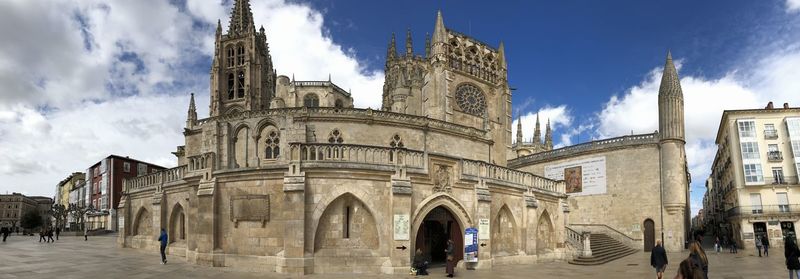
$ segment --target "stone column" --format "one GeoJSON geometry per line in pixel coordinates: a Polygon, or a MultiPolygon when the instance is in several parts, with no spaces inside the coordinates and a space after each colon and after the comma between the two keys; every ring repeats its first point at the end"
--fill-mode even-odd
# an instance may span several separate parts
{"type": "Polygon", "coordinates": [[[117,245],[119,248],[123,248],[127,246],[127,241],[126,237],[129,235],[131,218],[129,217],[130,213],[130,206],[127,200],[127,195],[122,195],[117,211],[118,215],[118,218],[122,218],[119,223],[119,228],[118,232],[117,245]]]}
{"type": "Polygon", "coordinates": [[[195,226],[195,237],[196,250],[194,259],[190,259],[201,265],[212,266],[224,266],[224,258],[220,243],[219,232],[220,221],[217,211],[219,201],[218,195],[216,177],[209,180],[202,179],[198,187],[197,196],[197,210],[195,226]]]}
{"type": "Polygon", "coordinates": [[[313,273],[313,258],[305,255],[305,239],[306,235],[305,216],[305,187],[306,181],[305,173],[300,171],[300,161],[295,161],[290,164],[289,170],[284,177],[284,187],[283,185],[284,197],[283,204],[281,209],[284,221],[284,249],[282,255],[278,256],[276,267],[277,273],[286,273],[296,275],[301,275],[313,273]]]}
{"type": "Polygon", "coordinates": [[[411,217],[412,189],[411,180],[406,177],[404,169],[400,168],[391,180],[392,192],[392,216],[392,229],[389,236],[392,240],[390,253],[391,263],[391,267],[382,267],[382,273],[395,274],[402,274],[407,273],[411,265],[411,261],[416,252],[411,249],[411,241],[417,241],[411,239],[412,231],[411,217]],[[401,232],[405,232],[406,239],[395,239],[395,231],[401,232]],[[401,249],[405,247],[408,249],[401,249]]]}
{"type": "Polygon", "coordinates": [[[479,179],[478,183],[475,190],[476,193],[477,205],[475,217],[476,223],[479,225],[481,219],[490,219],[489,232],[480,232],[481,228],[479,227],[478,228],[479,237],[482,233],[487,233],[490,235],[489,239],[478,239],[478,263],[473,266],[475,269],[492,268],[493,265],[492,250],[491,227],[497,225],[492,223],[491,216],[491,200],[492,202],[491,194],[483,179],[479,179]]]}
{"type": "Polygon", "coordinates": [[[537,232],[538,212],[538,208],[539,204],[532,192],[529,191],[524,194],[525,206],[526,228],[525,226],[524,231],[525,251],[527,255],[537,255],[537,232]]]}

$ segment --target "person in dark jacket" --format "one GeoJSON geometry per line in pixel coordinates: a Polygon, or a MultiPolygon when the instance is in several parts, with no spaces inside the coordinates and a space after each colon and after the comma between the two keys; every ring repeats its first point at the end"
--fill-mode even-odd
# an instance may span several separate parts
{"type": "Polygon", "coordinates": [[[162,259],[161,264],[166,264],[167,262],[165,252],[165,248],[166,250],[168,240],[168,236],[165,230],[162,227],[160,235],[158,239],[160,243],[160,247],[161,259],[162,259]]]}
{"type": "Polygon", "coordinates": [[[682,261],[679,265],[677,275],[673,278],[678,279],[703,279],[704,277],[703,273],[693,262],[691,257],[682,261]]]}
{"type": "Polygon", "coordinates": [[[423,255],[422,250],[418,248],[416,251],[413,263],[413,267],[414,267],[416,271],[416,275],[428,275],[427,269],[428,267],[428,261],[426,261],[423,255]]]}
{"type": "Polygon", "coordinates": [[[57,240],[59,240],[59,236],[61,231],[60,227],[56,227],[55,231],[56,239],[57,240]]]}
{"type": "Polygon", "coordinates": [[[657,277],[659,279],[661,279],[668,263],[667,255],[665,249],[661,245],[661,240],[657,240],[655,246],[652,250],[651,255],[651,266],[656,269],[657,277]]]}
{"type": "Polygon", "coordinates": [[[689,247],[690,253],[689,258],[692,262],[696,269],[701,270],[705,279],[708,279],[708,260],[704,251],[701,246],[699,242],[692,242],[689,247]]]}
{"type": "Polygon", "coordinates": [[[454,245],[452,240],[448,239],[447,243],[447,247],[445,251],[446,253],[446,257],[447,261],[446,268],[447,277],[453,277],[454,275],[455,260],[454,257],[454,245]]]}
{"type": "Polygon", "coordinates": [[[770,247],[769,240],[767,234],[764,234],[761,240],[764,252],[764,256],[768,257],[769,245],[770,247]]]}
{"type": "Polygon", "coordinates": [[[47,237],[47,241],[48,243],[55,242],[55,240],[53,238],[53,231],[52,229],[48,229],[46,232],[47,237]]]}
{"type": "Polygon", "coordinates": [[[794,276],[797,275],[797,278],[800,279],[800,250],[795,242],[792,238],[787,238],[785,245],[785,251],[786,265],[789,272],[789,279],[794,279],[794,276]]]}

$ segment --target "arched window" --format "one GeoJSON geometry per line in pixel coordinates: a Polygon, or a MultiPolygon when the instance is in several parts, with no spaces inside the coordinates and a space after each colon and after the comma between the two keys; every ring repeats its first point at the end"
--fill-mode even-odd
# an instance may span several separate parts
{"type": "Polygon", "coordinates": [[[228,76],[228,88],[227,86],[228,94],[228,98],[229,100],[234,98],[234,92],[235,88],[234,79],[234,75],[233,73],[229,73],[228,76]]]}
{"type": "Polygon", "coordinates": [[[339,99],[336,99],[335,102],[334,107],[337,108],[343,108],[343,101],[339,99]]]}
{"type": "Polygon", "coordinates": [[[226,65],[227,67],[231,67],[234,66],[234,59],[235,55],[234,51],[235,51],[233,47],[232,46],[228,46],[227,49],[227,56],[226,65]]]}
{"type": "Polygon", "coordinates": [[[241,44],[239,44],[237,48],[237,65],[243,65],[245,60],[245,50],[243,45],[241,44]]]}
{"type": "Polygon", "coordinates": [[[237,94],[237,98],[243,98],[245,94],[245,76],[244,71],[239,71],[238,74],[238,81],[237,94]]]}
{"type": "Polygon", "coordinates": [[[269,134],[265,144],[265,159],[275,159],[279,158],[280,154],[279,141],[279,136],[277,132],[271,131],[269,134]]]}
{"type": "Polygon", "coordinates": [[[310,94],[306,94],[304,97],[303,105],[306,107],[319,107],[319,101],[318,97],[314,94],[308,93],[310,94]]]}
{"type": "Polygon", "coordinates": [[[329,135],[328,142],[330,143],[334,143],[339,144],[343,143],[343,140],[341,132],[337,129],[333,129],[329,135]]]}

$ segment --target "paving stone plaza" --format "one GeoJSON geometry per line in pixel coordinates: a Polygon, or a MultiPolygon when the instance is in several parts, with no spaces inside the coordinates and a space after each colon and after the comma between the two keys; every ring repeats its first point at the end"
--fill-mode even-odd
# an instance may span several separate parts
{"type": "MultiPolygon", "coordinates": [[[[213,268],[191,264],[180,258],[171,257],[166,265],[159,264],[159,256],[157,250],[131,249],[115,248],[116,235],[90,237],[89,241],[83,241],[82,237],[62,237],[58,242],[49,244],[37,242],[39,236],[23,236],[11,235],[6,243],[0,243],[0,278],[109,278],[113,271],[112,278],[292,278],[284,274],[259,272],[249,272],[224,268],[213,268]]],[[[649,253],[639,252],[622,259],[601,266],[580,266],[559,262],[527,265],[497,266],[493,269],[476,271],[456,270],[456,277],[467,278],[655,278],[653,271],[649,265],[649,253]]],[[[784,258],[780,249],[773,251],[774,255],[760,258],[753,254],[753,249],[743,250],[738,254],[721,253],[717,254],[708,249],[710,270],[709,277],[727,279],[750,278],[786,278],[788,273],[784,264],[784,258]]],[[[664,278],[673,278],[679,261],[686,257],[687,253],[673,253],[668,255],[671,261],[664,278]]],[[[353,278],[352,274],[315,274],[305,276],[311,278],[353,278]]],[[[364,275],[360,278],[414,278],[409,275],[364,275]]],[[[430,269],[430,278],[444,277],[444,267],[430,269]]]]}

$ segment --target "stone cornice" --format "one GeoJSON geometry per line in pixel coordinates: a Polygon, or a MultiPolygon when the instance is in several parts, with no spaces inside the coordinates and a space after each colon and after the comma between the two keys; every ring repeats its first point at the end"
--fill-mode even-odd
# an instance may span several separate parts
{"type": "Polygon", "coordinates": [[[558,159],[580,155],[587,154],[633,146],[642,145],[658,144],[660,139],[658,132],[649,134],[630,135],[601,140],[593,141],[543,152],[517,158],[509,160],[507,165],[511,168],[518,168],[543,162],[552,161],[558,159]]]}

